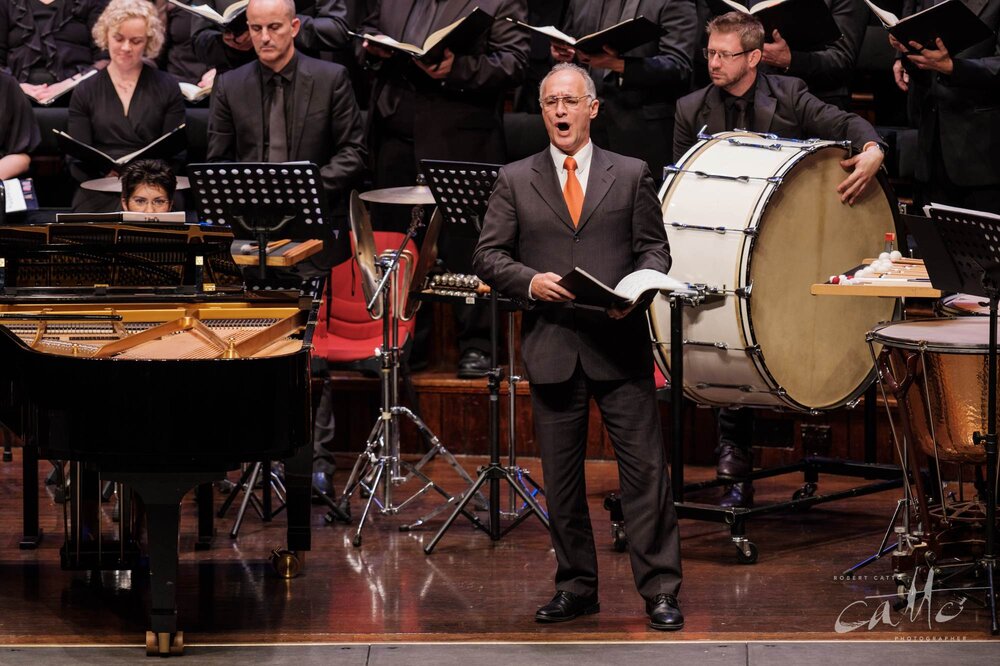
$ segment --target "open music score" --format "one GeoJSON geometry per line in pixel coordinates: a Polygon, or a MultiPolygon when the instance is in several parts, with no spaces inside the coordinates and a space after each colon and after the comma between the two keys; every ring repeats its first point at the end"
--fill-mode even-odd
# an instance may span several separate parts
{"type": "MultiPolygon", "coordinates": [[[[810,291],[811,295],[859,296],[901,298],[939,298],[943,293],[931,285],[923,260],[903,258],[894,262],[890,271],[878,272],[875,276],[853,281],[849,284],[833,284],[829,282],[812,285],[810,291]]],[[[876,259],[866,258],[861,265],[844,272],[851,276],[864,266],[872,263],[876,259]]]]}
{"type": "Polygon", "coordinates": [[[308,322],[309,311],[292,306],[258,305],[246,302],[229,302],[196,307],[192,304],[172,305],[149,303],[127,303],[106,307],[81,304],[65,305],[0,305],[0,328],[6,328],[26,346],[39,353],[86,358],[140,359],[145,360],[231,359],[270,357],[296,353],[303,347],[302,334],[308,322]]]}

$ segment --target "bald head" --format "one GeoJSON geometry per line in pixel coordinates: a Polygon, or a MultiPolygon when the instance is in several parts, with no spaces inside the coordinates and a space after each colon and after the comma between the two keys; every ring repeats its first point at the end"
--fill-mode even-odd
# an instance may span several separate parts
{"type": "Polygon", "coordinates": [[[293,20],[296,16],[296,12],[294,0],[250,0],[247,9],[247,15],[250,16],[252,11],[256,10],[260,10],[266,7],[269,10],[273,9],[282,12],[289,21],[293,20]]]}

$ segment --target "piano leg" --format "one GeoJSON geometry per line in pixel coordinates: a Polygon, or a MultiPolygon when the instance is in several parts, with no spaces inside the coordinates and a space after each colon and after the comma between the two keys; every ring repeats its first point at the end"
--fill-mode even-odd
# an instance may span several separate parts
{"type": "Polygon", "coordinates": [[[196,494],[198,509],[198,535],[195,545],[195,550],[207,550],[211,548],[214,535],[214,497],[213,484],[209,483],[198,486],[196,494]]]}
{"type": "Polygon", "coordinates": [[[184,639],[177,629],[176,593],[178,573],[178,548],[180,513],[180,503],[187,492],[197,485],[211,482],[220,477],[220,473],[143,473],[120,472],[106,474],[107,478],[112,478],[128,485],[141,497],[145,506],[149,555],[151,600],[150,619],[151,630],[147,636],[147,653],[164,655],[181,653],[184,639]]]}
{"type": "Polygon", "coordinates": [[[301,446],[294,456],[284,461],[286,496],[287,530],[287,546],[290,551],[303,553],[311,549],[310,519],[311,521],[312,463],[313,454],[311,446],[301,446]]]}
{"type": "Polygon", "coordinates": [[[29,442],[26,442],[22,449],[22,504],[23,536],[18,547],[23,550],[31,550],[36,549],[41,541],[43,533],[39,525],[39,512],[38,455],[38,449],[29,442]]]}

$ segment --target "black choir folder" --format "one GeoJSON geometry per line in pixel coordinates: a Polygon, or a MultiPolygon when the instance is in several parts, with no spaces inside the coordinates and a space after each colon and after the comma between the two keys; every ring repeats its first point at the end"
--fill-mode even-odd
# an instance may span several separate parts
{"type": "Polygon", "coordinates": [[[200,4],[187,4],[174,0],[169,0],[173,5],[190,13],[208,20],[216,24],[225,30],[237,34],[242,34],[248,30],[246,10],[250,0],[240,0],[230,5],[220,14],[207,4],[207,0],[195,0],[200,4]]]}
{"type": "Polygon", "coordinates": [[[53,129],[60,147],[64,152],[95,168],[102,174],[117,171],[131,162],[140,158],[168,158],[174,156],[183,149],[186,137],[184,132],[185,124],[181,125],[138,150],[118,158],[114,158],[99,150],[74,138],[68,134],[59,130],[53,129]]]}
{"type": "Polygon", "coordinates": [[[777,29],[792,51],[818,51],[841,38],[841,32],[824,0],[766,0],[755,5],[750,9],[732,0],[708,0],[709,7],[717,14],[738,11],[754,15],[764,25],[766,42],[772,41],[772,32],[777,29]]]}
{"type": "Polygon", "coordinates": [[[935,39],[940,37],[950,54],[954,55],[982,41],[996,37],[993,31],[964,4],[959,0],[948,0],[900,20],[895,14],[878,7],[868,0],[865,0],[872,12],[888,32],[904,45],[909,47],[909,42],[913,41],[929,48],[935,48],[935,39]]]}
{"type": "Polygon", "coordinates": [[[572,37],[552,26],[533,26],[512,18],[507,19],[515,24],[567,44],[584,53],[592,55],[602,53],[606,45],[620,54],[652,41],[658,40],[663,33],[663,28],[640,15],[594,33],[578,38],[572,37]]]}
{"type": "Polygon", "coordinates": [[[643,269],[630,273],[620,280],[614,290],[581,268],[576,267],[564,276],[556,283],[575,295],[574,304],[606,309],[615,307],[622,308],[629,306],[646,297],[652,298],[657,291],[668,291],[687,290],[687,285],[658,271],[650,269],[643,269]]]}
{"type": "Polygon", "coordinates": [[[427,63],[431,63],[440,61],[446,48],[457,54],[469,53],[478,41],[490,28],[494,20],[493,16],[476,7],[466,16],[430,34],[421,46],[401,42],[383,34],[361,34],[350,32],[352,36],[369,41],[397,53],[405,54],[427,63]]]}

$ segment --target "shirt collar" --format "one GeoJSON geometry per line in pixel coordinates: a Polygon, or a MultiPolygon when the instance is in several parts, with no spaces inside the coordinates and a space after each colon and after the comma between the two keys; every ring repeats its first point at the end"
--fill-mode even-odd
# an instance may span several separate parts
{"type": "MultiPolygon", "coordinates": [[[[587,144],[577,151],[573,156],[577,163],[577,172],[588,170],[593,153],[593,142],[588,140],[587,144]]],[[[550,143],[550,154],[558,173],[564,168],[564,161],[568,155],[550,143]]]]}
{"type": "Polygon", "coordinates": [[[293,80],[293,76],[297,66],[298,55],[296,50],[288,63],[282,69],[277,72],[265,66],[258,61],[263,83],[265,87],[270,86],[275,77],[280,76],[286,85],[293,80]]]}

